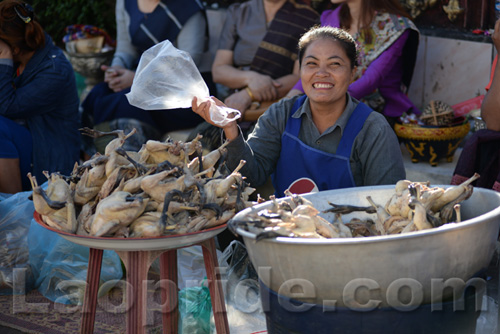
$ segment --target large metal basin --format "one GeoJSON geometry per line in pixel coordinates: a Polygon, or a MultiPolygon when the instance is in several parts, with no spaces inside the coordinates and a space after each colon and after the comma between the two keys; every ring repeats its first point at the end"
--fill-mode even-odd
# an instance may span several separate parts
{"type": "MultiPolygon", "coordinates": [[[[261,281],[268,287],[281,295],[305,302],[341,307],[368,309],[379,307],[404,307],[439,302],[453,297],[453,289],[442,287],[448,284],[456,284],[456,292],[460,293],[466,283],[477,286],[486,283],[477,274],[488,266],[496,249],[500,223],[500,194],[492,190],[475,188],[472,196],[462,204],[462,222],[448,224],[433,229],[397,235],[359,238],[318,239],[290,238],[281,237],[256,241],[253,233],[237,227],[237,233],[243,237],[248,253],[261,281]]],[[[330,207],[328,203],[368,206],[367,195],[371,196],[377,204],[384,205],[394,192],[394,186],[375,186],[326,191],[304,195],[318,209],[322,211],[330,207]]],[[[243,220],[251,212],[268,208],[272,203],[267,202],[239,212],[232,220],[243,220]]],[[[347,222],[352,217],[367,217],[366,213],[355,213],[343,216],[343,221],[347,222]]],[[[328,220],[333,221],[333,214],[322,214],[328,220]]]]}

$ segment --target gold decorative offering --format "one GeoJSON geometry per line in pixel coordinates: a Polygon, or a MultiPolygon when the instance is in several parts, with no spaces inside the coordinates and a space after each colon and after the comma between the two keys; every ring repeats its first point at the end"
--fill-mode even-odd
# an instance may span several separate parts
{"type": "Polygon", "coordinates": [[[444,158],[448,162],[452,162],[456,151],[462,141],[470,131],[470,124],[466,117],[455,117],[453,108],[441,101],[431,101],[419,117],[420,124],[408,123],[395,123],[394,128],[396,134],[400,140],[405,146],[410,154],[411,161],[415,163],[422,161],[426,161],[432,166],[437,166],[439,161],[444,158]]]}

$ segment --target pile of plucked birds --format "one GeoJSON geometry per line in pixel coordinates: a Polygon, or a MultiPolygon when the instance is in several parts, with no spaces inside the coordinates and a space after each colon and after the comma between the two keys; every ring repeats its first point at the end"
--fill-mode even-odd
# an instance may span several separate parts
{"type": "Polygon", "coordinates": [[[371,196],[367,196],[368,206],[341,205],[327,202],[331,206],[322,213],[334,213],[333,221],[326,220],[308,199],[304,197],[286,192],[287,198],[281,199],[271,198],[272,204],[270,208],[248,213],[243,220],[231,220],[228,225],[231,231],[237,234],[237,229],[241,228],[256,235],[256,240],[279,237],[326,238],[342,238],[365,237],[409,233],[415,231],[436,228],[448,223],[461,221],[460,204],[471,196],[473,192],[472,182],[480,177],[477,173],[460,185],[445,188],[437,187],[430,187],[430,182],[414,182],[407,180],[401,180],[396,183],[394,193],[385,204],[377,204],[371,196]],[[354,217],[347,222],[342,222],[342,215],[354,213],[361,212],[366,213],[362,219],[354,217]]]}
{"type": "Polygon", "coordinates": [[[100,237],[153,237],[182,234],[199,231],[224,224],[238,212],[254,204],[248,199],[255,189],[251,188],[239,172],[245,161],[241,161],[239,166],[231,172],[224,163],[227,156],[226,144],[204,155],[199,136],[189,142],[175,141],[168,139],[163,142],[151,140],[146,142],[139,151],[125,151],[122,147],[125,142],[135,131],[126,134],[122,131],[101,132],[85,128],[81,132],[94,138],[111,135],[116,136],[105,148],[104,154],[97,153],[90,159],[80,164],[76,163],[71,175],[65,176],[57,172],[45,173],[48,180],[46,189],[41,187],[34,176],[29,175],[33,189],[32,198],[36,210],[48,226],[66,232],[81,235],[100,237]]]}

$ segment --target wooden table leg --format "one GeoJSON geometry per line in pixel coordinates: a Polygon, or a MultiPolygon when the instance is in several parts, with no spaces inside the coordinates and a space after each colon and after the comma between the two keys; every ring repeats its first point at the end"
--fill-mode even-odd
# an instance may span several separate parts
{"type": "Polygon", "coordinates": [[[147,284],[147,276],[150,265],[153,259],[157,256],[158,252],[152,251],[117,251],[123,262],[126,268],[127,286],[126,298],[127,302],[126,325],[126,334],[144,334],[145,330],[147,306],[146,302],[147,284]]]}
{"type": "Polygon", "coordinates": [[[229,328],[225,304],[224,294],[223,293],[220,273],[214,269],[219,266],[217,256],[215,244],[215,239],[211,238],[200,243],[202,247],[203,254],[211,300],[216,330],[218,334],[222,334],[229,333],[229,328]]]}
{"type": "Polygon", "coordinates": [[[80,329],[80,333],[84,334],[93,333],[94,329],[95,314],[97,305],[97,301],[103,254],[103,249],[98,249],[90,248],[87,273],[87,283],[85,291],[84,298],[80,329]]]}
{"type": "Polygon", "coordinates": [[[178,318],[179,314],[178,309],[178,277],[177,254],[177,249],[176,249],[166,251],[160,255],[160,270],[161,280],[166,283],[161,290],[162,312],[163,334],[178,334],[178,318]]]}

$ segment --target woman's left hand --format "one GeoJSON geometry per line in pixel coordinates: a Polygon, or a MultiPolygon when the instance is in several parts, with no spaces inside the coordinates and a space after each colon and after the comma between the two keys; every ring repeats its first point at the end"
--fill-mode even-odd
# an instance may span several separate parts
{"type": "Polygon", "coordinates": [[[227,107],[238,110],[243,114],[250,106],[252,102],[251,98],[245,90],[241,90],[241,91],[236,92],[227,97],[224,101],[227,107]]]}
{"type": "Polygon", "coordinates": [[[127,69],[117,68],[116,69],[116,76],[109,80],[108,84],[109,88],[113,90],[114,92],[118,92],[127,88],[131,88],[135,74],[135,72],[127,69]]]}
{"type": "Polygon", "coordinates": [[[13,59],[12,51],[9,45],[2,40],[0,38],[0,59],[13,59]]]}

